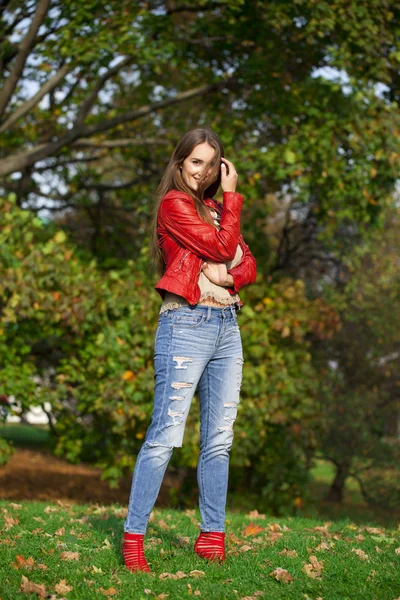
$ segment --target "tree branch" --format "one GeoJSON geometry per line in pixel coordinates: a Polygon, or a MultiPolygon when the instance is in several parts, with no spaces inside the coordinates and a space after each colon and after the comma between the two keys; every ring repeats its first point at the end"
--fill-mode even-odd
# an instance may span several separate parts
{"type": "Polygon", "coordinates": [[[221,87],[229,83],[227,79],[215,84],[209,84],[182,92],[173,97],[127,112],[112,119],[101,121],[95,124],[88,126],[77,126],[67,131],[57,139],[49,143],[40,144],[34,148],[7,157],[0,161],[0,176],[4,176],[14,172],[20,171],[24,168],[33,164],[38,161],[53,155],[63,147],[71,144],[83,136],[90,136],[111,129],[117,125],[143,117],[156,110],[182,102],[195,97],[204,95],[221,87]]]}
{"type": "Polygon", "coordinates": [[[73,148],[107,148],[124,147],[134,145],[168,145],[170,142],[167,140],[159,138],[137,138],[139,139],[131,138],[126,138],[111,140],[105,140],[97,142],[89,138],[81,138],[72,144],[73,148]]]}
{"type": "Polygon", "coordinates": [[[66,64],[49,80],[46,82],[34,96],[25,102],[8,117],[0,127],[0,133],[11,127],[16,121],[27,113],[48,93],[54,89],[70,70],[72,65],[66,64]]]}
{"type": "Polygon", "coordinates": [[[79,125],[83,122],[85,118],[92,108],[97,98],[98,94],[106,82],[115,74],[122,68],[134,60],[132,56],[127,56],[115,66],[107,71],[103,76],[101,76],[90,93],[88,97],[82,104],[79,110],[75,121],[75,125],[79,125]]]}
{"type": "Polygon", "coordinates": [[[11,70],[10,74],[4,85],[3,89],[0,93],[0,117],[2,117],[19,80],[24,68],[26,60],[32,47],[38,30],[49,8],[50,0],[40,0],[34,17],[27,33],[21,45],[19,52],[16,57],[14,65],[11,70]]]}

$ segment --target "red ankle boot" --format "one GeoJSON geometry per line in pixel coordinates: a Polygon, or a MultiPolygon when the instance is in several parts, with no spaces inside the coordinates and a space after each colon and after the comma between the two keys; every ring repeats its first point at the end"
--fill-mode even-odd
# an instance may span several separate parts
{"type": "Polygon", "coordinates": [[[194,549],[197,554],[203,558],[210,560],[215,560],[221,562],[225,560],[225,532],[201,532],[195,543],[194,549]]]}
{"type": "Polygon", "coordinates": [[[145,558],[143,544],[144,534],[136,534],[124,532],[124,537],[122,553],[126,567],[133,572],[140,571],[151,572],[148,564],[145,558]]]}

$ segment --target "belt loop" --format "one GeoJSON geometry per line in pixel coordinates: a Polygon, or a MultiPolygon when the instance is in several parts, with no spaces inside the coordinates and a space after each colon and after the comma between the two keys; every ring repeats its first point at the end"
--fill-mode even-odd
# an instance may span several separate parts
{"type": "Polygon", "coordinates": [[[207,317],[207,322],[209,322],[211,317],[211,306],[208,306],[207,317]]]}

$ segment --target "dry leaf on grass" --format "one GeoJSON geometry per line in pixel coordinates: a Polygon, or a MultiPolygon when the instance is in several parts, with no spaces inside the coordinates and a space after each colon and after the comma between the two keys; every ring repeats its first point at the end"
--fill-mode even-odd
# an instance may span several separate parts
{"type": "Polygon", "coordinates": [[[315,531],[326,533],[328,533],[329,527],[332,523],[333,522],[325,522],[323,526],[316,526],[312,529],[315,531]]]}
{"type": "Polygon", "coordinates": [[[248,524],[244,530],[243,529],[242,535],[246,537],[250,536],[255,535],[263,531],[263,528],[253,523],[248,524]]]}
{"type": "Polygon", "coordinates": [[[5,525],[4,529],[7,530],[11,529],[11,528],[20,523],[18,518],[16,518],[9,516],[6,514],[4,514],[4,519],[5,525]]]}
{"type": "Polygon", "coordinates": [[[108,588],[108,590],[106,590],[103,588],[99,588],[99,592],[100,592],[106,596],[115,596],[115,594],[118,594],[118,590],[117,590],[114,588],[108,588]]]}
{"type": "Polygon", "coordinates": [[[365,536],[361,534],[357,534],[355,537],[355,538],[359,543],[365,540],[365,536]]]}
{"type": "Polygon", "coordinates": [[[329,545],[326,541],[322,540],[321,543],[316,546],[315,550],[317,551],[321,551],[328,550],[335,545],[334,542],[330,542],[329,545]]]}
{"type": "Polygon", "coordinates": [[[23,505],[15,503],[12,502],[8,505],[11,507],[15,509],[21,509],[23,505]]]}
{"type": "Polygon", "coordinates": [[[63,551],[60,556],[60,559],[63,560],[79,560],[80,556],[80,552],[63,551]]]}
{"type": "Polygon", "coordinates": [[[282,568],[278,567],[277,566],[270,574],[269,572],[269,576],[274,577],[276,580],[285,584],[290,582],[293,581],[293,576],[286,570],[282,568]]]}
{"type": "Polygon", "coordinates": [[[304,565],[302,569],[303,572],[309,577],[315,579],[320,577],[323,569],[323,561],[318,561],[317,557],[313,555],[309,557],[310,563],[304,565]]]}
{"type": "Polygon", "coordinates": [[[369,557],[364,551],[360,549],[352,548],[352,550],[351,551],[355,553],[362,561],[367,561],[369,557]]]}
{"type": "Polygon", "coordinates": [[[97,591],[101,592],[104,596],[108,597],[116,595],[118,592],[115,588],[111,587],[110,588],[106,590],[103,588],[99,588],[99,590],[97,591]]]}
{"type": "Polygon", "coordinates": [[[400,547],[399,547],[395,549],[395,554],[400,555],[400,547]]]}
{"type": "Polygon", "coordinates": [[[55,585],[55,589],[57,593],[62,594],[70,592],[73,588],[73,586],[68,585],[65,579],[61,579],[60,582],[55,585]]]}
{"type": "Polygon", "coordinates": [[[376,535],[385,535],[385,530],[381,528],[371,527],[365,527],[365,531],[366,531],[371,534],[376,535]]]}
{"type": "Polygon", "coordinates": [[[44,513],[48,514],[58,512],[59,510],[59,509],[54,507],[48,506],[46,506],[44,510],[44,513]]]}
{"type": "Polygon", "coordinates": [[[12,567],[16,569],[23,568],[32,569],[34,566],[35,562],[32,556],[26,559],[21,555],[18,554],[16,557],[16,563],[11,563],[12,567]]]}
{"type": "Polygon", "coordinates": [[[260,514],[257,509],[252,511],[250,511],[246,516],[246,517],[254,519],[256,518],[265,520],[266,516],[265,514],[260,514]]]}
{"type": "Polygon", "coordinates": [[[253,547],[248,545],[244,545],[242,546],[238,549],[238,551],[244,553],[242,552],[247,552],[253,549],[253,547]]]}
{"type": "Polygon", "coordinates": [[[155,523],[162,529],[168,531],[170,530],[170,526],[162,519],[155,523]]]}
{"type": "Polygon", "coordinates": [[[198,570],[192,570],[191,572],[190,570],[189,576],[196,578],[203,577],[205,577],[206,573],[204,571],[198,570]]]}
{"type": "Polygon", "coordinates": [[[280,555],[285,555],[289,557],[289,558],[293,558],[298,557],[297,551],[295,550],[289,550],[286,548],[279,552],[280,555]]]}
{"type": "Polygon", "coordinates": [[[166,572],[159,575],[159,579],[161,580],[168,579],[172,579],[176,580],[184,578],[188,576],[182,571],[177,571],[177,573],[175,574],[166,572]]]}
{"type": "Polygon", "coordinates": [[[247,596],[240,599],[243,600],[258,600],[258,598],[264,595],[264,592],[260,591],[256,591],[251,596],[247,596]]]}
{"type": "Polygon", "coordinates": [[[29,581],[28,577],[22,576],[20,591],[21,591],[27,594],[35,593],[41,598],[45,598],[47,594],[45,584],[37,584],[33,582],[29,581]]]}
{"type": "Polygon", "coordinates": [[[57,530],[54,534],[56,536],[63,536],[65,533],[65,527],[61,527],[61,528],[57,530]]]}

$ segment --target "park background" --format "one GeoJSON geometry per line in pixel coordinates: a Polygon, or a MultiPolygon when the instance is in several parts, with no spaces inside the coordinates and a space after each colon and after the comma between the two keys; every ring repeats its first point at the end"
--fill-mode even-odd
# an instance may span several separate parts
{"type": "MultiPolygon", "coordinates": [[[[231,460],[229,510],[258,511],[274,517],[347,518],[396,528],[400,517],[400,255],[399,186],[400,84],[399,7],[396,2],[350,0],[273,2],[257,0],[161,0],[130,2],[6,0],[1,3],[0,78],[0,400],[3,420],[0,424],[1,497],[8,500],[36,499],[127,504],[131,473],[150,420],[153,398],[153,344],[160,302],[148,256],[149,228],[157,186],[175,144],[188,129],[205,126],[216,130],[239,174],[238,191],[244,195],[241,230],[257,261],[257,282],[240,292],[244,305],[238,315],[244,349],[244,375],[231,460]],[[29,425],[29,411],[40,410],[48,424],[29,425]]],[[[196,506],[199,411],[195,400],[188,420],[183,448],[175,450],[160,499],[162,505],[189,510],[196,506]]]]}

